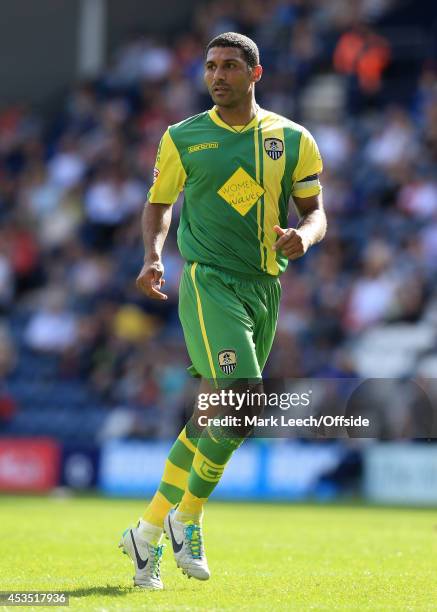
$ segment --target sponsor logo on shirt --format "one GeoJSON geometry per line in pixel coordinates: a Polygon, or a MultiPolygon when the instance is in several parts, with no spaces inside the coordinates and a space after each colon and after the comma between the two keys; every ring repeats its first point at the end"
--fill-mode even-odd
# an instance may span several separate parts
{"type": "Polygon", "coordinates": [[[244,217],[253,206],[266,191],[240,166],[236,171],[223,185],[217,193],[240,214],[244,217]]]}
{"type": "Polygon", "coordinates": [[[207,143],[203,143],[195,145],[189,146],[188,149],[188,153],[192,153],[208,149],[216,149],[220,146],[218,142],[209,142],[207,143]]]}

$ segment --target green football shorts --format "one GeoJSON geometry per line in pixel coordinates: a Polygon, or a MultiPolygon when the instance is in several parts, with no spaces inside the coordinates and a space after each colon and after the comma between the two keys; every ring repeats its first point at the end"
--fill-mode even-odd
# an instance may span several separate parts
{"type": "Polygon", "coordinates": [[[196,263],[187,263],[184,267],[180,285],[179,304],[179,314],[189,355],[193,364],[189,369],[191,374],[222,383],[238,379],[260,379],[272,345],[276,329],[281,291],[279,279],[267,276],[260,279],[242,279],[219,269],[196,263]]]}

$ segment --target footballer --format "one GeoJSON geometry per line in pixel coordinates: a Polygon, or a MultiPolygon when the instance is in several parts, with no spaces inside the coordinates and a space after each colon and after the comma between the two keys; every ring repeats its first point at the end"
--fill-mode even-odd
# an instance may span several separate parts
{"type": "MultiPolygon", "coordinates": [[[[206,47],[204,79],[214,104],[213,108],[169,127],[162,137],[157,154],[154,179],[142,217],[142,228],[145,247],[144,264],[137,279],[137,287],[149,298],[166,300],[162,252],[171,221],[173,204],[183,189],[184,199],[178,231],[178,245],[185,263],[180,285],[179,314],[191,363],[190,373],[201,378],[199,394],[219,388],[241,388],[241,381],[262,381],[262,373],[275,335],[281,291],[279,278],[289,261],[302,257],[312,245],[321,241],[327,231],[319,178],[323,163],[314,139],[304,127],[258,106],[255,99],[255,86],[262,76],[258,47],[249,37],[236,33],[225,33],[214,38],[206,47]],[[287,228],[289,200],[292,196],[300,217],[297,228],[287,228]]],[[[119,546],[133,561],[135,568],[134,584],[147,589],[163,589],[160,573],[161,541],[164,531],[171,542],[176,563],[188,577],[204,580],[210,579],[202,529],[203,508],[219,482],[228,461],[250,432],[250,428],[227,428],[219,424],[200,428],[197,408],[170,450],[159,487],[136,528],[125,530],[119,546]]]]}

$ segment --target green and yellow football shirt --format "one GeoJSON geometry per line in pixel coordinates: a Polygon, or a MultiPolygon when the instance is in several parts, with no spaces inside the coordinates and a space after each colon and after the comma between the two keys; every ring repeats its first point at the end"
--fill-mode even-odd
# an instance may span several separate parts
{"type": "Polygon", "coordinates": [[[287,227],[288,205],[291,196],[308,197],[318,194],[321,189],[318,176],[322,169],[322,162],[315,140],[305,128],[277,114],[261,109],[248,125],[236,128],[224,123],[215,108],[169,127],[163,136],[158,150],[153,184],[147,197],[151,204],[173,204],[184,189],[184,199],[178,231],[178,245],[183,258],[189,262],[197,262],[223,269],[241,276],[254,277],[267,274],[277,276],[285,270],[289,259],[271,249],[277,238],[272,226],[287,227]]]}

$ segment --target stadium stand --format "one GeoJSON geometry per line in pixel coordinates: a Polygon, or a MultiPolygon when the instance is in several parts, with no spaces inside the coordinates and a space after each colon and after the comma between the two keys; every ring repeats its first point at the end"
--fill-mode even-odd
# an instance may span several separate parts
{"type": "Polygon", "coordinates": [[[140,214],[151,179],[157,145],[166,126],[211,106],[202,85],[203,45],[221,31],[242,31],[258,41],[265,73],[257,92],[258,103],[309,127],[318,141],[325,164],[322,180],[329,223],[328,238],[302,261],[294,262],[283,277],[283,299],[278,334],[266,373],[270,377],[411,376],[426,370],[426,377],[437,376],[437,179],[437,60],[434,36],[417,35],[427,26],[423,7],[395,0],[301,1],[211,1],[195,18],[192,31],[169,37],[136,36],[120,47],[99,79],[74,85],[56,114],[37,114],[23,104],[3,109],[0,114],[0,310],[0,432],[13,435],[50,434],[64,441],[73,438],[89,444],[122,431],[124,436],[170,437],[180,429],[189,395],[188,361],[177,317],[178,279],[182,264],[177,252],[174,220],[165,253],[167,303],[149,302],[136,291],[134,282],[142,259],[140,214]],[[161,419],[164,410],[175,418],[161,419]]]}

